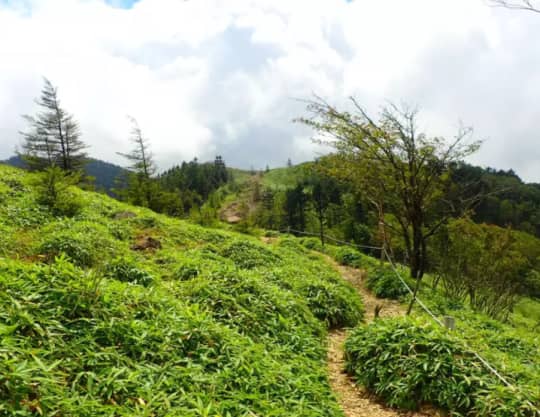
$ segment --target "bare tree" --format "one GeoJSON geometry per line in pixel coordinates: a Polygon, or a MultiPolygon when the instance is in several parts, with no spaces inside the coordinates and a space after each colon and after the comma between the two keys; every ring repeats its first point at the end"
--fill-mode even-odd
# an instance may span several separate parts
{"type": "Polygon", "coordinates": [[[540,13],[540,2],[535,1],[531,0],[489,0],[489,5],[496,7],[502,7],[510,9],[519,10],[532,11],[530,12],[540,13]]]}

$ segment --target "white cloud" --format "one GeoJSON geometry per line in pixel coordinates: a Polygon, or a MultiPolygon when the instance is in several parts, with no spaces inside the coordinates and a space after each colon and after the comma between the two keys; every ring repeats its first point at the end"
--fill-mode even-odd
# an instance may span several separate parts
{"type": "Polygon", "coordinates": [[[140,0],[130,10],[110,6],[103,0],[32,0],[4,3],[0,0],[0,131],[0,158],[9,156],[19,140],[17,130],[24,128],[20,114],[35,112],[33,98],[39,94],[42,74],[58,85],[62,103],[77,117],[94,156],[121,163],[115,152],[125,152],[129,145],[127,114],[135,116],[152,143],[157,158],[162,167],[196,156],[206,160],[221,152],[229,164],[258,167],[283,165],[289,156],[297,162],[318,152],[309,141],[310,131],[290,121],[304,112],[304,106],[294,98],[309,98],[314,92],[342,105],[352,93],[373,112],[387,99],[409,101],[425,109],[423,124],[432,134],[451,134],[461,119],[475,126],[478,136],[491,138],[473,161],[486,165],[515,169],[528,180],[540,181],[540,172],[535,134],[540,128],[535,102],[540,92],[540,47],[532,41],[540,36],[540,17],[486,7],[484,0],[455,0],[451,2],[379,0],[322,0],[140,0]]]}

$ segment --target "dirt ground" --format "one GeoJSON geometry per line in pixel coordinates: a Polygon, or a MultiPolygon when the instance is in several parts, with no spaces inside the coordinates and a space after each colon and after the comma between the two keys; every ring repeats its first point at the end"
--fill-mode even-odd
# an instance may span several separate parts
{"type": "MultiPolygon", "coordinates": [[[[421,412],[400,412],[384,406],[375,398],[360,387],[354,384],[353,380],[344,372],[343,345],[347,336],[347,332],[341,329],[330,332],[328,338],[328,368],[330,384],[337,397],[342,409],[347,417],[394,417],[398,416],[421,417],[438,416],[436,412],[425,411],[421,412]]],[[[393,317],[403,315],[406,311],[397,301],[378,299],[365,288],[363,282],[365,275],[362,271],[336,264],[333,260],[327,258],[328,262],[332,264],[339,271],[343,278],[350,282],[359,292],[363,300],[366,311],[366,321],[373,321],[375,308],[379,307],[379,317],[393,317]]]]}

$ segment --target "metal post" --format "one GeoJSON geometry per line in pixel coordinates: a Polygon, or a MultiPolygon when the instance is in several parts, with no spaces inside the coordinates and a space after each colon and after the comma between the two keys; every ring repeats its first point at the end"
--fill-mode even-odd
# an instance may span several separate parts
{"type": "Polygon", "coordinates": [[[445,327],[450,330],[455,330],[455,321],[454,317],[450,316],[444,316],[443,322],[445,327]]]}

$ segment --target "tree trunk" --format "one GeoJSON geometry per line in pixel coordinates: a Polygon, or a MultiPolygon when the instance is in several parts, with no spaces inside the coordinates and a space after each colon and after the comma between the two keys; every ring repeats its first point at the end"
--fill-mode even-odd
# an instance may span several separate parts
{"type": "Polygon", "coordinates": [[[413,306],[416,299],[417,294],[419,290],[421,281],[421,276],[420,278],[416,278],[415,288],[414,289],[412,298],[409,304],[408,309],[406,315],[410,315],[410,314],[412,311],[413,306]]]}
{"type": "Polygon", "coordinates": [[[324,217],[322,213],[319,213],[320,234],[320,237],[321,243],[324,249],[325,242],[324,237],[324,217]]]}
{"type": "Polygon", "coordinates": [[[380,264],[382,265],[384,261],[385,256],[386,240],[386,233],[384,223],[384,213],[382,203],[378,203],[380,204],[377,204],[379,220],[379,231],[381,242],[380,264]]]}
{"type": "Polygon", "coordinates": [[[413,233],[413,244],[410,263],[410,276],[416,280],[415,287],[412,298],[407,311],[408,316],[411,312],[420,286],[424,271],[425,265],[425,256],[426,246],[424,237],[422,236],[421,223],[422,222],[418,221],[412,223],[413,233]]]}

